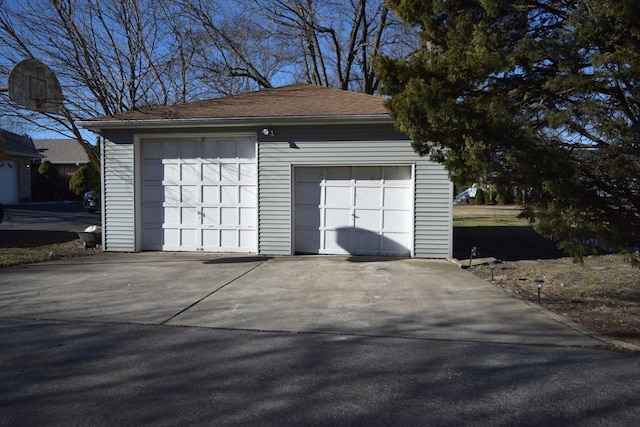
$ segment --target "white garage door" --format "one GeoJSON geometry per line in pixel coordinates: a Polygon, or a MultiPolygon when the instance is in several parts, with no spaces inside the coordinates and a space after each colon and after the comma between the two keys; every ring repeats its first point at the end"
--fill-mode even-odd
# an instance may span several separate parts
{"type": "Polygon", "coordinates": [[[407,166],[362,167],[301,167],[295,169],[295,240],[297,253],[324,254],[396,255],[411,256],[413,198],[412,194],[412,168],[407,166]]]}
{"type": "Polygon", "coordinates": [[[143,210],[142,217],[143,238],[142,250],[231,252],[255,252],[257,248],[257,174],[254,137],[216,137],[212,138],[173,139],[145,139],[141,141],[143,210]]]}
{"type": "Polygon", "coordinates": [[[11,204],[18,202],[18,180],[17,165],[15,161],[5,160],[0,162],[0,203],[11,204]]]}

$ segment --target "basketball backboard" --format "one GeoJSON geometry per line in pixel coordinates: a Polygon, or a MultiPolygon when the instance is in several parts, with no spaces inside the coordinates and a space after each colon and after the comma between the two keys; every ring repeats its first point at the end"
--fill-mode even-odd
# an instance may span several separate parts
{"type": "Polygon", "coordinates": [[[63,105],[63,100],[61,87],[55,75],[46,65],[39,61],[34,59],[27,59],[16,64],[10,72],[8,80],[8,94],[11,99],[28,109],[44,113],[60,113],[63,105]]]}

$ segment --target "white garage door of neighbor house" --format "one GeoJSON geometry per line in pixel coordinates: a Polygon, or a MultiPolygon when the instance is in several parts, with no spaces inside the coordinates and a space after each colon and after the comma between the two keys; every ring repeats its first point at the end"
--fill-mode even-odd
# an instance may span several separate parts
{"type": "Polygon", "coordinates": [[[411,166],[355,166],[353,167],[300,167],[295,169],[295,249],[297,253],[324,254],[389,255],[411,256],[413,222],[412,171],[411,166]]]}
{"type": "Polygon", "coordinates": [[[15,161],[5,160],[0,162],[0,203],[11,204],[18,202],[18,167],[15,161]]]}
{"type": "Polygon", "coordinates": [[[257,248],[257,174],[255,137],[210,137],[204,138],[165,139],[159,138],[141,140],[143,209],[142,218],[142,250],[229,252],[255,252],[257,248]]]}

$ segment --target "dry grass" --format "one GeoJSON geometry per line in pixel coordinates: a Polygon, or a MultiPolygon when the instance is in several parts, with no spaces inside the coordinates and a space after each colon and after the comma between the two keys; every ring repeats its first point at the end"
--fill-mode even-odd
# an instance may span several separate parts
{"type": "Polygon", "coordinates": [[[17,231],[15,232],[4,232],[3,239],[0,243],[0,267],[33,263],[58,259],[79,257],[92,255],[99,252],[92,249],[84,249],[83,243],[78,237],[76,232],[53,231],[45,232],[40,232],[17,231]]]}

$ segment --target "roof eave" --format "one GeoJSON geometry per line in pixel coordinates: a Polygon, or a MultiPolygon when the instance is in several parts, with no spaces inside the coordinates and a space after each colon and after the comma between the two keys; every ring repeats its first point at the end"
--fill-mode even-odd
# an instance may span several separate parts
{"type": "Polygon", "coordinates": [[[7,150],[6,152],[7,156],[17,157],[33,159],[43,158],[46,157],[42,155],[37,153],[32,153],[13,151],[7,150]]]}
{"type": "Polygon", "coordinates": [[[79,121],[78,125],[90,130],[97,131],[108,129],[141,129],[211,127],[241,127],[278,125],[285,126],[337,124],[341,125],[354,124],[389,124],[394,122],[389,114],[375,114],[370,115],[315,116],[261,117],[204,118],[182,119],[163,119],[111,120],[87,120],[79,121]]]}

